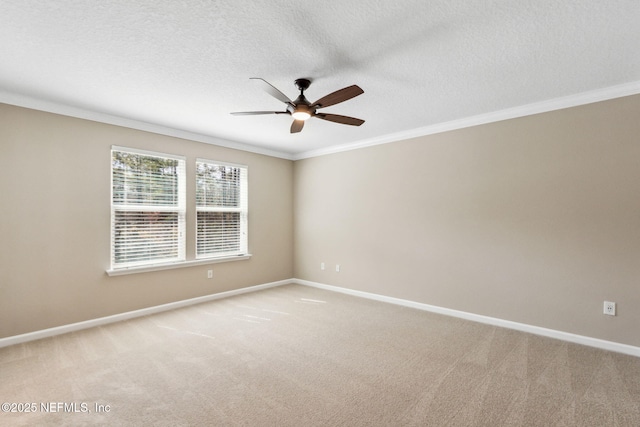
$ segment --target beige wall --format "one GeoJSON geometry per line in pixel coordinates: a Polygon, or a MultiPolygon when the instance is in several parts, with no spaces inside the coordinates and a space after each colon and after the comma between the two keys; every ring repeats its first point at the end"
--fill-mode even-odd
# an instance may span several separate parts
{"type": "MultiPolygon", "coordinates": [[[[633,345],[640,346],[640,146],[640,95],[295,162],[139,131],[0,104],[0,338],[233,289],[295,277],[633,345]],[[104,274],[109,265],[109,151],[111,144],[185,155],[191,177],[196,156],[250,165],[250,260],[112,277],[104,274]],[[618,317],[608,317],[601,314],[604,299],[618,302],[618,317]],[[214,269],[214,280],[205,279],[208,268],[214,269]]],[[[194,236],[194,212],[188,214],[188,236],[194,236]]],[[[188,237],[188,258],[193,259],[193,237],[188,237]]],[[[193,181],[188,179],[189,200],[193,199],[193,181]]]]}
{"type": "MultiPolygon", "coordinates": [[[[293,274],[292,229],[292,181],[293,165],[291,161],[109,125],[0,104],[0,338],[209,294],[291,278],[293,274]],[[188,207],[193,205],[195,158],[199,157],[249,165],[249,249],[254,256],[249,260],[113,277],[108,277],[105,272],[110,263],[110,145],[132,147],[187,156],[188,207]],[[214,279],[206,279],[206,269],[214,269],[214,279]]],[[[187,255],[191,260],[194,256],[195,213],[187,211],[187,255]]]]}
{"type": "Polygon", "coordinates": [[[295,274],[297,278],[405,299],[632,345],[640,347],[640,96],[635,96],[362,149],[299,161],[294,164],[295,274]],[[618,302],[618,317],[602,315],[603,300],[618,302]],[[320,262],[327,263],[327,270],[320,271],[320,262]],[[335,264],[341,264],[341,272],[335,273],[335,264]]]}

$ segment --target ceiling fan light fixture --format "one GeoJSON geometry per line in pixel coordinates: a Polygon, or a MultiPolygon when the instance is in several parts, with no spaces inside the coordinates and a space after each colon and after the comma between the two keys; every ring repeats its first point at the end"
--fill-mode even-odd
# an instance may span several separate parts
{"type": "Polygon", "coordinates": [[[308,111],[298,110],[292,113],[292,117],[296,120],[302,120],[304,121],[310,118],[311,116],[309,112],[308,111]]]}

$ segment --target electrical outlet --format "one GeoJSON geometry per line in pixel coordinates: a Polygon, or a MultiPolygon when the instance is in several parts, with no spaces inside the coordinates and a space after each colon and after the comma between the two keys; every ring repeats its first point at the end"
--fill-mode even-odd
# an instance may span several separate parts
{"type": "Polygon", "coordinates": [[[335,270],[337,271],[335,272],[340,272],[340,266],[341,265],[337,264],[335,270]]]}
{"type": "Polygon", "coordinates": [[[320,267],[321,270],[325,270],[325,263],[323,262],[321,262],[320,267]]]}
{"type": "Polygon", "coordinates": [[[210,268],[207,272],[207,277],[208,279],[212,279],[213,277],[213,272],[210,268]]]}
{"type": "Polygon", "coordinates": [[[603,314],[608,315],[615,316],[616,314],[616,303],[614,302],[605,301],[604,303],[603,314]]]}

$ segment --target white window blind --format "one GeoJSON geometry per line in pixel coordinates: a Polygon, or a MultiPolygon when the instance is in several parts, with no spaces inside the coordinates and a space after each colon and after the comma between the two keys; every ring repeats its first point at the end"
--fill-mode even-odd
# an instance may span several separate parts
{"type": "Polygon", "coordinates": [[[209,258],[238,255],[243,255],[247,253],[247,237],[248,171],[246,166],[236,165],[200,159],[196,160],[196,213],[197,217],[196,250],[196,258],[209,258]]]}
{"type": "Polygon", "coordinates": [[[185,159],[183,157],[118,147],[112,147],[111,258],[111,269],[176,262],[185,260],[185,220],[186,198],[185,159]]]}

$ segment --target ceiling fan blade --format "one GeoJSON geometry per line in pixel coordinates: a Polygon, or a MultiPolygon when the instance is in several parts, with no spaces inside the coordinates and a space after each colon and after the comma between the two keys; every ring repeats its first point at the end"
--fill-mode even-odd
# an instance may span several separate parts
{"type": "Polygon", "coordinates": [[[276,114],[288,114],[288,112],[284,111],[250,111],[248,112],[232,112],[229,114],[236,115],[257,115],[276,114]]]}
{"type": "Polygon", "coordinates": [[[317,113],[314,117],[333,122],[348,125],[354,126],[358,126],[362,125],[365,121],[361,119],[340,115],[320,113],[317,113]]]}
{"type": "Polygon", "coordinates": [[[301,120],[294,120],[291,127],[290,132],[291,133],[298,133],[303,129],[305,121],[301,120]]]}
{"type": "Polygon", "coordinates": [[[346,101],[365,92],[357,85],[353,85],[339,90],[329,94],[318,100],[312,104],[312,107],[322,108],[337,104],[346,101]]]}
{"type": "Polygon", "coordinates": [[[289,104],[293,104],[293,102],[284,94],[264,79],[256,77],[251,78],[251,80],[255,80],[259,82],[264,90],[271,95],[282,102],[289,104]]]}

